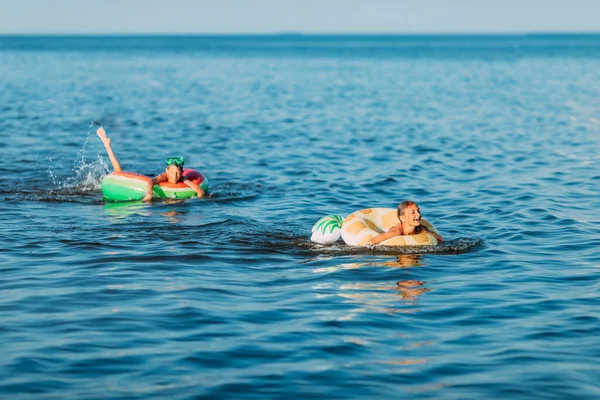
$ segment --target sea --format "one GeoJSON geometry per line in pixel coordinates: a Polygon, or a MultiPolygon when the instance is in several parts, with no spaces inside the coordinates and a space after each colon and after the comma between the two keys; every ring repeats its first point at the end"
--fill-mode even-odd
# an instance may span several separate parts
{"type": "Polygon", "coordinates": [[[431,35],[280,35],[160,36],[0,36],[0,398],[17,399],[600,399],[600,34],[431,35]],[[340,241],[327,246],[310,242],[311,228],[323,215],[346,215],[363,208],[395,208],[404,199],[413,200],[446,240],[442,245],[422,247],[352,247],[340,241]],[[101,180],[113,170],[96,130],[102,125],[124,170],[154,176],[164,171],[166,157],[179,156],[209,179],[210,191],[204,199],[117,203],[103,200],[101,180]]]}

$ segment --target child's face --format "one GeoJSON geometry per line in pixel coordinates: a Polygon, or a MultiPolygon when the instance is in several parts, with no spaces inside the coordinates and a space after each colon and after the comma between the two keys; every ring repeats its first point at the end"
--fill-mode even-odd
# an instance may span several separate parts
{"type": "Polygon", "coordinates": [[[402,218],[402,222],[406,223],[413,226],[419,226],[421,223],[421,215],[419,207],[415,204],[410,204],[404,211],[402,218]]]}
{"type": "Polygon", "coordinates": [[[167,178],[169,183],[176,183],[180,180],[181,176],[181,172],[179,167],[177,165],[173,164],[169,165],[166,169],[167,178]]]}

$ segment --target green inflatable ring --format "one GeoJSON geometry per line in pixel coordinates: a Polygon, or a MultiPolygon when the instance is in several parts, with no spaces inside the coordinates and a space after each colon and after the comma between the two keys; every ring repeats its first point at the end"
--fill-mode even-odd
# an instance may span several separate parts
{"type": "MultiPolygon", "coordinates": [[[[122,171],[108,174],[103,178],[102,185],[102,191],[104,200],[111,201],[127,201],[140,200],[145,198],[148,182],[151,178],[140,174],[122,171]]],[[[181,199],[187,199],[196,197],[196,191],[181,182],[174,184],[163,182],[153,187],[153,195],[158,198],[181,199]]],[[[201,173],[192,169],[184,169],[182,176],[197,184],[206,194],[208,191],[208,179],[201,173]]]]}

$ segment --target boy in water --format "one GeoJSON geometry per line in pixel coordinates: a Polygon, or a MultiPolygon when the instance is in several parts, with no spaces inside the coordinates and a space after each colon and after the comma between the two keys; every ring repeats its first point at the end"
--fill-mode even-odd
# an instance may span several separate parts
{"type": "MultiPolygon", "coordinates": [[[[198,199],[204,196],[204,192],[198,185],[187,178],[182,176],[183,170],[183,157],[171,157],[167,159],[167,166],[165,172],[156,176],[148,181],[147,193],[143,200],[147,202],[151,201],[153,197],[153,188],[155,184],[168,181],[170,183],[175,184],[181,182],[196,191],[198,199]]],[[[101,126],[96,132],[98,136],[103,143],[107,152],[112,165],[115,172],[121,172],[122,170],[121,166],[114,153],[111,146],[111,139],[107,137],[105,130],[101,126]]]]}

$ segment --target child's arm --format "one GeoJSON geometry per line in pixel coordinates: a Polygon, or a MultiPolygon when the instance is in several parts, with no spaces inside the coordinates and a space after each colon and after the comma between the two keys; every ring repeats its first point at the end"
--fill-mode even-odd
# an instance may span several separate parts
{"type": "Polygon", "coordinates": [[[428,234],[434,237],[438,240],[438,244],[440,244],[444,243],[444,240],[442,236],[436,233],[431,231],[423,226],[423,230],[428,234]]]}
{"type": "Polygon", "coordinates": [[[386,240],[396,236],[400,236],[402,234],[399,228],[400,227],[394,226],[391,228],[386,232],[378,235],[370,239],[367,243],[367,245],[375,245],[380,243],[386,240]]]}
{"type": "Polygon", "coordinates": [[[153,196],[153,189],[154,185],[167,180],[165,172],[153,178],[148,180],[147,187],[146,195],[143,199],[143,201],[148,202],[152,200],[153,196]]]}
{"type": "Polygon", "coordinates": [[[205,192],[200,187],[200,186],[190,180],[186,178],[184,178],[183,181],[187,186],[195,190],[197,194],[197,197],[200,198],[204,196],[205,192]]]}
{"type": "Polygon", "coordinates": [[[111,144],[111,140],[107,136],[105,130],[101,126],[96,132],[99,137],[103,143],[107,152],[112,165],[115,172],[121,172],[122,170],[120,164],[115,155],[112,149],[111,144]]]}

